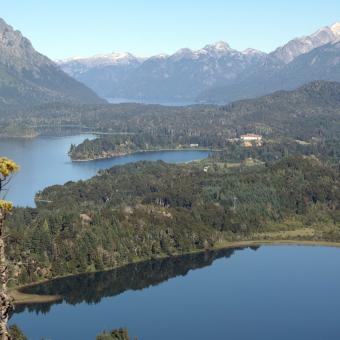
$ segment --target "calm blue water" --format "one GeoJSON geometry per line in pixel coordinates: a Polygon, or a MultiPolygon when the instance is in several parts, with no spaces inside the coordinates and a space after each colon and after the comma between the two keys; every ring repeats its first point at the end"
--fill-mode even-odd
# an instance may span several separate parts
{"type": "MultiPolygon", "coordinates": [[[[139,340],[223,339],[286,340],[331,340],[340,338],[340,249],[319,247],[277,246],[266,246],[258,249],[228,250],[199,254],[132,265],[109,272],[90,274],[58,280],[31,288],[31,292],[63,295],[63,300],[56,304],[44,304],[18,307],[10,322],[18,324],[32,340],[50,339],[57,340],[94,340],[96,335],[103,330],[124,327],[128,328],[132,339],[137,335],[139,340]]],[[[0,154],[15,159],[21,166],[21,170],[13,179],[7,198],[12,200],[18,205],[34,205],[33,197],[37,191],[49,185],[91,177],[100,169],[120,164],[142,160],[163,160],[169,162],[184,162],[206,157],[208,152],[188,151],[144,153],[107,160],[74,163],[69,160],[67,153],[71,143],[79,143],[88,135],[56,138],[39,138],[32,140],[0,140],[0,154]]]]}
{"type": "Polygon", "coordinates": [[[39,292],[65,294],[65,301],[54,305],[39,305],[30,310],[22,308],[13,317],[11,321],[17,323],[32,340],[40,340],[44,335],[47,339],[60,340],[94,340],[96,334],[105,329],[128,327],[131,336],[138,336],[138,340],[201,340],[220,339],[243,340],[247,339],[260,340],[338,340],[340,336],[340,249],[334,248],[294,246],[266,246],[258,249],[226,250],[215,253],[200,254],[130,266],[111,272],[94,274],[60,280],[34,288],[39,292]]]}
{"type": "Polygon", "coordinates": [[[68,137],[40,137],[32,140],[14,139],[0,140],[0,156],[5,156],[13,159],[21,166],[21,171],[15,175],[10,185],[6,199],[13,201],[15,205],[22,206],[34,206],[34,195],[40,190],[48,186],[55,184],[62,184],[70,180],[77,180],[90,178],[95,175],[98,170],[116,165],[143,160],[161,160],[172,163],[181,162],[185,162],[204,158],[208,156],[208,152],[202,151],[176,151],[143,153],[111,159],[88,162],[71,162],[67,154],[71,144],[78,144],[90,135],[79,135],[68,137]]]}

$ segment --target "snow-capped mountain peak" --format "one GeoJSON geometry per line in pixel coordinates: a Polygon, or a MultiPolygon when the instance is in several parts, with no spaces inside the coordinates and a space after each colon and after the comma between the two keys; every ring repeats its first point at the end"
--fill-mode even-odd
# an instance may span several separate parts
{"type": "Polygon", "coordinates": [[[130,59],[131,57],[133,58],[135,57],[131,54],[127,52],[114,52],[107,54],[103,54],[95,55],[94,58],[101,59],[107,59],[113,61],[117,61],[130,59]]]}
{"type": "Polygon", "coordinates": [[[340,22],[338,22],[336,23],[331,26],[330,27],[331,30],[334,34],[339,36],[340,38],[340,22]]]}
{"type": "Polygon", "coordinates": [[[231,50],[231,49],[228,43],[227,43],[223,41],[219,41],[215,43],[216,44],[211,45],[214,49],[218,51],[225,52],[231,50]]]}
{"type": "Polygon", "coordinates": [[[162,53],[155,55],[149,58],[160,59],[165,59],[169,57],[169,55],[165,53],[162,53]]]}
{"type": "Polygon", "coordinates": [[[234,50],[229,46],[229,44],[223,41],[218,41],[217,43],[211,44],[206,45],[201,51],[203,50],[204,51],[213,52],[218,54],[222,54],[227,53],[234,50]]]}
{"type": "Polygon", "coordinates": [[[313,49],[329,43],[332,43],[339,40],[340,36],[340,23],[336,23],[331,26],[327,26],[320,29],[315,32],[311,35],[293,39],[286,44],[278,48],[273,52],[271,54],[286,63],[290,62],[300,55],[310,52],[313,49]]]}
{"type": "Polygon", "coordinates": [[[188,48],[183,48],[179,50],[169,57],[174,60],[179,60],[183,58],[196,60],[203,56],[217,57],[217,58],[225,54],[227,54],[231,52],[237,52],[231,48],[227,43],[223,41],[220,41],[213,44],[209,44],[200,49],[196,50],[192,50],[188,48]]]}
{"type": "Polygon", "coordinates": [[[144,60],[144,59],[136,57],[130,53],[126,52],[115,52],[107,54],[98,54],[91,57],[72,57],[68,59],[62,60],[58,60],[57,62],[65,72],[75,77],[78,74],[83,74],[92,69],[97,69],[106,67],[110,66],[125,67],[135,67],[141,64],[144,60]]]}
{"type": "Polygon", "coordinates": [[[91,57],[73,57],[63,60],[58,61],[59,64],[76,63],[78,62],[89,67],[104,66],[120,64],[120,65],[125,64],[129,64],[132,62],[138,62],[138,58],[130,53],[126,52],[115,52],[107,54],[98,54],[91,57]]]}
{"type": "Polygon", "coordinates": [[[266,53],[256,49],[250,48],[248,48],[242,51],[243,56],[244,55],[265,55],[266,53]]]}
{"type": "Polygon", "coordinates": [[[183,48],[172,54],[159,54],[142,59],[125,52],[121,52],[99,55],[89,58],[73,58],[68,62],[61,63],[60,67],[66,72],[90,87],[103,97],[112,98],[161,98],[169,99],[188,98],[192,99],[204,92],[219,86],[235,87],[235,93],[233,89],[228,100],[237,99],[243,95],[244,89],[240,84],[245,84],[251,94],[258,94],[257,82],[262,79],[263,84],[268,80],[268,92],[281,89],[284,84],[301,84],[302,80],[329,79],[327,73],[323,74],[322,69],[327,69],[333,80],[337,80],[338,55],[340,46],[340,22],[329,26],[326,26],[311,34],[293,39],[269,54],[255,49],[250,48],[240,51],[232,48],[225,41],[218,41],[197,49],[183,48]],[[300,74],[301,83],[294,77],[290,67],[300,74]],[[322,59],[329,60],[329,65],[322,64],[322,59]],[[273,80],[278,73],[280,81],[273,80]],[[286,80],[285,72],[291,76],[286,80]],[[330,52],[326,54],[328,48],[330,52]]]}

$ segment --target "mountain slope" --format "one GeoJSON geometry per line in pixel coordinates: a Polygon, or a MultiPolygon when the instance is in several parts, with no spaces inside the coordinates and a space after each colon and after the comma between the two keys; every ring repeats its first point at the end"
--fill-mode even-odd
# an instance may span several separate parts
{"type": "Polygon", "coordinates": [[[53,101],[65,101],[91,103],[98,103],[103,102],[94,92],[59,69],[57,65],[46,57],[35,51],[29,40],[23,36],[19,31],[16,31],[3,20],[0,18],[0,103],[5,106],[28,106],[53,101]]]}
{"type": "Polygon", "coordinates": [[[309,52],[315,48],[319,47],[326,44],[338,41],[340,38],[340,23],[336,23],[329,27],[324,27],[309,36],[297,38],[290,41],[286,44],[278,48],[270,54],[286,63],[293,61],[296,57],[309,52]]]}
{"type": "MultiPolygon", "coordinates": [[[[322,147],[317,153],[326,156],[324,141],[339,140],[340,122],[340,82],[316,81],[292,91],[279,91],[261,98],[249,99],[236,102],[224,106],[200,105],[181,107],[169,107],[157,105],[127,104],[105,106],[103,110],[96,110],[96,114],[86,113],[81,117],[84,126],[95,126],[97,130],[112,133],[103,135],[96,139],[86,140],[78,146],[72,146],[70,150],[70,158],[79,160],[111,157],[143,150],[175,149],[188,147],[192,144],[198,144],[200,148],[223,149],[230,147],[229,139],[233,139],[245,133],[257,133],[264,136],[265,143],[282,140],[300,140],[308,143],[323,142],[322,147]],[[128,133],[123,135],[112,134],[123,131],[128,133]]],[[[329,157],[336,158],[339,142],[334,142],[328,149],[336,152],[329,157]]]]}
{"type": "Polygon", "coordinates": [[[82,83],[86,84],[102,97],[107,98],[112,96],[112,90],[119,91],[120,87],[126,82],[127,78],[136,67],[140,66],[141,62],[141,59],[135,57],[129,53],[119,52],[105,55],[99,55],[89,58],[71,58],[65,61],[58,61],[63,71],[67,73],[82,83]]]}
{"type": "Polygon", "coordinates": [[[307,82],[318,79],[325,80],[340,81],[340,39],[339,41],[327,44],[312,50],[308,53],[300,56],[286,66],[279,73],[277,77],[281,81],[286,83],[288,88],[293,88],[307,82]]]}
{"type": "Polygon", "coordinates": [[[280,90],[291,90],[312,81],[319,80],[340,81],[340,41],[338,42],[330,43],[314,49],[308,53],[300,55],[291,62],[281,67],[274,70],[270,70],[260,69],[255,73],[240,81],[231,85],[213,87],[203,93],[198,97],[199,101],[214,103],[227,103],[237,99],[251,98],[263,95],[280,90]]]}

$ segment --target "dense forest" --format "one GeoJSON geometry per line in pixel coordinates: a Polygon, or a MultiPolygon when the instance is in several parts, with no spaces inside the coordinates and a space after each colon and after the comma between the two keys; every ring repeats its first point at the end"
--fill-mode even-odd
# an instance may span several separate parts
{"type": "Polygon", "coordinates": [[[215,161],[230,162],[241,162],[250,159],[258,160],[264,162],[272,162],[288,156],[295,156],[299,155],[308,156],[315,156],[321,160],[336,164],[336,163],[340,161],[340,139],[312,140],[308,142],[284,138],[282,139],[272,140],[262,142],[261,145],[254,145],[251,147],[244,147],[242,143],[234,143],[236,142],[227,143],[223,149],[211,153],[210,158],[215,161]]]}
{"type": "Polygon", "coordinates": [[[101,172],[91,180],[50,187],[37,194],[37,208],[17,208],[8,221],[9,237],[7,238],[13,284],[20,284],[63,275],[101,270],[134,262],[218,247],[224,243],[242,240],[285,239],[299,239],[340,241],[339,222],[339,169],[340,83],[315,82],[293,91],[282,91],[260,98],[236,102],[226,106],[209,106],[167,107],[158,105],[120,104],[81,105],[58,103],[9,112],[4,107],[0,114],[1,136],[12,135],[59,134],[83,132],[97,132],[101,137],[71,147],[70,156],[74,159],[87,159],[117,155],[143,150],[196,147],[214,149],[209,159],[203,162],[183,165],[170,165],[160,162],[153,163],[145,162],[115,167],[101,172]],[[263,135],[263,143],[247,149],[236,139],[243,133],[254,132],[263,135]],[[253,159],[252,167],[242,166],[253,159]]]}
{"type": "Polygon", "coordinates": [[[130,340],[130,338],[128,334],[128,330],[124,328],[120,328],[120,329],[113,330],[108,332],[109,331],[105,331],[96,337],[96,340],[130,340]]]}
{"type": "Polygon", "coordinates": [[[161,136],[153,135],[138,134],[134,135],[115,135],[103,136],[92,140],[87,139],[78,145],[71,145],[69,153],[72,160],[89,160],[119,156],[131,153],[143,151],[154,151],[168,149],[174,150],[181,149],[206,149],[211,150],[210,158],[216,161],[231,162],[239,162],[250,158],[265,162],[278,160],[289,155],[302,155],[309,156],[313,155],[325,161],[336,162],[340,160],[340,139],[336,138],[330,139],[312,139],[308,141],[295,140],[291,138],[280,138],[264,140],[259,144],[253,143],[252,147],[245,147],[243,142],[237,139],[219,139],[213,136],[202,139],[196,136],[161,136]]]}
{"type": "Polygon", "coordinates": [[[200,162],[182,165],[172,165],[161,162],[143,162],[110,168],[87,181],[69,182],[62,186],[58,185],[47,188],[38,194],[37,208],[17,208],[7,222],[9,232],[8,243],[8,256],[12,264],[10,270],[17,284],[21,284],[64,275],[100,270],[134,262],[223,246],[225,241],[295,239],[340,241],[340,224],[339,206],[340,198],[339,167],[335,165],[326,165],[314,157],[288,157],[277,162],[254,166],[232,168],[212,165],[206,172],[200,162]]]}
{"type": "Polygon", "coordinates": [[[157,135],[153,135],[140,133],[141,134],[133,134],[105,135],[99,138],[93,139],[87,139],[78,145],[71,145],[69,152],[71,159],[76,160],[91,160],[101,158],[106,158],[119,156],[141,151],[152,151],[168,149],[183,149],[187,148],[191,149],[204,148],[209,148],[213,143],[213,138],[206,138],[202,139],[197,136],[174,136],[161,134],[157,135]]]}
{"type": "Polygon", "coordinates": [[[293,145],[296,140],[311,146],[307,147],[300,147],[301,154],[312,154],[314,149],[319,155],[321,149],[329,151],[324,145],[330,145],[334,151],[332,144],[338,144],[340,125],[340,83],[314,82],[297,90],[288,92],[283,91],[257,99],[245,100],[233,103],[227,106],[198,106],[170,108],[158,106],[141,106],[128,104],[112,108],[116,114],[111,111],[98,109],[96,113],[97,120],[95,124],[93,118],[85,118],[86,126],[94,126],[98,132],[110,133],[93,140],[87,140],[77,146],[72,146],[70,152],[71,158],[81,160],[108,157],[143,150],[156,150],[162,148],[185,148],[192,144],[211,149],[226,149],[229,145],[229,141],[247,132],[255,132],[264,136],[267,145],[275,143],[269,149],[277,149],[278,142],[283,141],[282,149],[295,153],[299,147],[293,145]],[[109,135],[119,131],[124,131],[129,135],[109,135]]]}

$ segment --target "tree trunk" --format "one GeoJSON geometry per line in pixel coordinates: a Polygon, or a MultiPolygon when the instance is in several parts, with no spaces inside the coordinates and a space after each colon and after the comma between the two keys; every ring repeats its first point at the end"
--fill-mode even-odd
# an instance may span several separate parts
{"type": "Polygon", "coordinates": [[[13,308],[12,301],[11,297],[8,295],[7,288],[7,282],[8,278],[7,265],[5,253],[4,230],[4,217],[3,212],[0,211],[0,340],[10,340],[11,338],[9,334],[8,327],[8,323],[9,315],[13,308]]]}

